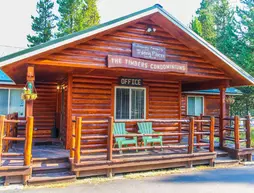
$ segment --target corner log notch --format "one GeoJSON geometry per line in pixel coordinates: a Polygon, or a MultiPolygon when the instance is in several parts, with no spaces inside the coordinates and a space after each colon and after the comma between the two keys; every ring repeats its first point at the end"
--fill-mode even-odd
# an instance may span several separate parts
{"type": "Polygon", "coordinates": [[[190,83],[182,84],[182,91],[187,91],[204,90],[208,89],[225,88],[230,87],[229,80],[209,80],[211,81],[207,81],[195,83],[190,83]]]}

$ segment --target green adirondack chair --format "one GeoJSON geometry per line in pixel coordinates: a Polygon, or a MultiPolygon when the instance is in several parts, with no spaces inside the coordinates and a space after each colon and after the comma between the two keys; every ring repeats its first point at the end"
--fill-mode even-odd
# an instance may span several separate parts
{"type": "MultiPolygon", "coordinates": [[[[138,124],[139,132],[142,134],[155,134],[158,133],[156,134],[160,133],[158,132],[153,131],[152,126],[152,122],[138,122],[140,123],[136,123],[138,124]]],[[[154,143],[160,143],[161,147],[163,144],[162,136],[157,137],[147,136],[143,136],[142,139],[144,143],[144,146],[148,146],[146,145],[150,143],[154,146],[154,143]]]]}
{"type": "MultiPolygon", "coordinates": [[[[137,137],[133,137],[131,140],[131,138],[121,137],[116,137],[115,139],[116,143],[114,144],[114,148],[116,144],[117,144],[119,148],[121,148],[125,145],[133,144],[137,147],[138,146],[137,137]]],[[[130,134],[126,131],[125,124],[125,123],[114,123],[114,129],[113,134],[115,135],[119,135],[130,134]]],[[[122,153],[121,149],[120,152],[121,153],[122,153]]],[[[138,152],[138,150],[135,151],[138,152]]]]}

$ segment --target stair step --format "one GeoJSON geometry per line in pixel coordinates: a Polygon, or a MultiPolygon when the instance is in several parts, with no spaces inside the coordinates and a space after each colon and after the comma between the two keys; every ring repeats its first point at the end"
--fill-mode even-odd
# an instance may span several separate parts
{"type": "Polygon", "coordinates": [[[217,158],[214,163],[216,164],[214,165],[221,165],[225,164],[226,165],[235,164],[239,164],[240,163],[239,160],[233,159],[229,157],[220,157],[222,158],[217,158]]]}
{"type": "Polygon", "coordinates": [[[228,157],[229,156],[228,152],[217,152],[217,157],[228,157]]]}
{"type": "Polygon", "coordinates": [[[69,172],[61,172],[59,173],[36,174],[33,174],[31,178],[31,179],[28,180],[28,184],[31,185],[38,185],[42,184],[49,183],[69,182],[74,181],[76,180],[76,176],[72,174],[69,172]]]}
{"type": "Polygon", "coordinates": [[[37,165],[33,166],[32,171],[32,173],[42,173],[40,172],[47,173],[58,172],[65,171],[70,169],[70,164],[68,163],[49,163],[47,164],[37,165]]]}
{"type": "Polygon", "coordinates": [[[45,158],[33,158],[33,164],[41,163],[45,164],[46,163],[58,163],[65,162],[69,162],[69,157],[51,157],[53,158],[47,157],[43,157],[45,158]]]}

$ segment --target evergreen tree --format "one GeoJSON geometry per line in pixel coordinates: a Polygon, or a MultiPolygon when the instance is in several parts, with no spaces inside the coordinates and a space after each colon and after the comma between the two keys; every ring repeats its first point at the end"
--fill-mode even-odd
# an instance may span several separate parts
{"type": "MultiPolygon", "coordinates": [[[[198,17],[194,18],[191,24],[191,28],[198,34],[206,40],[216,46],[216,48],[226,55],[234,61],[253,76],[254,74],[254,31],[254,0],[241,0],[241,6],[236,9],[231,8],[230,4],[228,0],[202,0],[200,7],[196,13],[198,17]],[[212,24],[208,30],[208,23],[212,24]],[[201,30],[200,27],[199,21],[201,24],[201,30]]],[[[244,94],[241,96],[235,98],[235,103],[231,107],[231,113],[242,116],[248,113],[254,113],[254,87],[242,87],[238,89],[240,89],[244,94]]]]}
{"type": "Polygon", "coordinates": [[[236,21],[237,19],[239,24],[237,27],[237,34],[239,38],[239,42],[241,42],[241,51],[239,57],[241,61],[241,63],[244,69],[254,76],[254,25],[254,1],[252,0],[243,0],[241,2],[242,4],[242,8],[238,7],[237,8],[237,16],[236,21]]]}
{"type": "Polygon", "coordinates": [[[52,10],[54,6],[54,3],[50,0],[41,0],[37,3],[36,10],[39,16],[35,17],[36,16],[31,16],[31,17],[33,21],[32,25],[32,29],[35,33],[35,35],[27,35],[27,39],[31,44],[27,45],[30,47],[44,43],[50,40],[53,36],[52,30],[56,27],[54,23],[57,18],[53,13],[52,10]]]}
{"type": "Polygon", "coordinates": [[[202,25],[198,18],[199,17],[194,17],[191,23],[191,26],[190,26],[192,30],[200,36],[202,37],[203,35],[202,25]]]}
{"type": "Polygon", "coordinates": [[[215,46],[216,44],[216,36],[215,21],[214,14],[213,16],[212,10],[214,2],[215,1],[209,0],[202,0],[200,7],[196,12],[197,16],[198,17],[193,19],[196,19],[192,21],[193,24],[197,24],[197,20],[199,21],[202,27],[201,30],[197,31],[196,25],[192,26],[191,26],[194,31],[211,44],[215,46]],[[202,34],[198,34],[201,32],[202,30],[202,34]]]}
{"type": "Polygon", "coordinates": [[[216,46],[218,50],[232,59],[234,59],[235,55],[240,51],[238,50],[239,47],[235,45],[238,43],[238,38],[235,32],[235,24],[234,19],[235,11],[230,5],[229,1],[227,0],[215,0],[214,3],[213,11],[215,19],[216,37],[216,46]]]}
{"type": "Polygon", "coordinates": [[[57,36],[59,37],[76,32],[80,31],[95,25],[99,24],[100,17],[99,16],[96,4],[97,0],[57,0],[58,5],[59,3],[59,8],[58,10],[60,14],[60,18],[57,24],[58,28],[58,32],[57,36]]]}

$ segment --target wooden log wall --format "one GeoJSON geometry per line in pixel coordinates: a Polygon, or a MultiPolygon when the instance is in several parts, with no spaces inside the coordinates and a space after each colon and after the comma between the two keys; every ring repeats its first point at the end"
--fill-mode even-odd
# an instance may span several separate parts
{"type": "MultiPolygon", "coordinates": [[[[219,95],[207,95],[193,94],[189,94],[191,96],[204,96],[204,115],[211,116],[213,116],[218,117],[220,114],[220,99],[219,95]]],[[[182,116],[184,116],[184,118],[187,114],[187,98],[188,94],[183,94],[182,95],[182,116]]],[[[227,112],[227,116],[229,116],[229,107],[228,103],[226,108],[227,112]]]]}
{"type": "MultiPolygon", "coordinates": [[[[33,134],[34,138],[51,138],[51,134],[52,128],[56,127],[55,126],[57,102],[57,84],[55,83],[35,83],[36,90],[38,95],[38,97],[34,102],[34,107],[33,111],[34,117],[34,132],[33,134]]],[[[25,134],[25,130],[24,126],[20,126],[18,130],[18,135],[20,136],[24,136],[25,134]]]]}
{"type": "MultiPolygon", "coordinates": [[[[73,102],[72,109],[72,116],[81,117],[85,120],[105,120],[110,116],[114,116],[114,87],[117,86],[117,78],[101,77],[91,77],[82,75],[74,74],[73,78],[72,101],[73,102]]],[[[151,80],[144,80],[144,85],[146,89],[146,98],[147,102],[146,107],[146,118],[153,119],[178,119],[180,111],[179,104],[179,97],[180,87],[179,82],[175,81],[163,82],[158,82],[151,80]]],[[[107,135],[108,125],[106,124],[83,124],[82,131],[82,136],[93,135],[107,135]]],[[[106,138],[102,139],[95,139],[83,140],[81,148],[85,150],[96,148],[106,148],[106,138]]],[[[178,132],[179,130],[178,124],[153,123],[154,130],[158,132],[178,132]]],[[[137,125],[137,121],[125,123],[128,132],[138,132],[137,125]]],[[[174,143],[178,142],[178,136],[164,136],[163,140],[165,144],[174,143]]]]}
{"type": "Polygon", "coordinates": [[[172,61],[188,63],[188,74],[197,78],[227,78],[223,72],[212,65],[212,63],[203,58],[197,53],[189,48],[182,42],[181,42],[157,25],[148,19],[112,32],[109,34],[98,36],[86,42],[67,48],[64,50],[50,55],[45,58],[40,58],[30,63],[41,64],[57,64],[66,66],[71,65],[69,66],[81,65],[90,68],[106,68],[106,59],[107,55],[114,55],[131,56],[131,46],[133,42],[157,46],[161,46],[166,48],[166,61],[172,61]],[[153,35],[146,34],[147,26],[152,26],[156,28],[156,33],[152,34],[153,35]]]}
{"type": "MultiPolygon", "coordinates": [[[[204,96],[204,114],[202,115],[208,116],[212,116],[216,117],[215,120],[215,132],[216,136],[218,135],[219,125],[219,120],[220,119],[216,118],[220,116],[220,99],[219,95],[206,95],[194,94],[190,94],[188,95],[195,96],[204,96]]],[[[183,118],[185,117],[186,119],[187,115],[187,107],[188,103],[187,102],[187,98],[188,94],[182,94],[182,102],[181,109],[183,118]]],[[[184,130],[188,130],[189,128],[190,127],[186,124],[182,124],[182,129],[184,130]]],[[[229,104],[227,104],[226,111],[227,116],[229,116],[229,104]]],[[[228,124],[230,123],[228,121],[224,121],[228,124]]]]}

